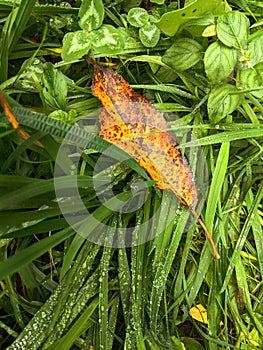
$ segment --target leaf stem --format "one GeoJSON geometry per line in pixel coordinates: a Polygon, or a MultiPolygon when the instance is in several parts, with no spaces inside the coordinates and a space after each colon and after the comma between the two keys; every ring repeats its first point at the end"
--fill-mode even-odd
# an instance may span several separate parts
{"type": "Polygon", "coordinates": [[[211,235],[206,226],[200,217],[194,209],[190,209],[192,213],[197,220],[199,222],[205,233],[207,238],[209,241],[212,247],[214,254],[214,255],[216,259],[220,259],[220,256],[218,252],[217,248],[213,239],[211,235]]]}

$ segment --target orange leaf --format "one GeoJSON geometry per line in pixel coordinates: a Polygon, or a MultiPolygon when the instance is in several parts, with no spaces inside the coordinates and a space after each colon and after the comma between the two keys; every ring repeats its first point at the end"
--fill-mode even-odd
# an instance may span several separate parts
{"type": "MultiPolygon", "coordinates": [[[[30,138],[30,136],[26,131],[22,129],[18,129],[19,128],[20,125],[10,106],[9,105],[1,91],[0,92],[0,104],[4,110],[6,116],[8,120],[14,129],[17,129],[19,134],[26,140],[30,138]]],[[[34,142],[37,146],[42,147],[44,146],[40,143],[41,142],[36,141],[34,142]]]]}
{"type": "Polygon", "coordinates": [[[157,181],[156,187],[173,192],[180,202],[188,207],[199,222],[203,228],[213,248],[215,257],[219,259],[219,255],[213,240],[205,225],[195,210],[198,198],[194,178],[186,158],[176,147],[178,145],[172,133],[167,132],[169,126],[162,115],[151,103],[149,99],[135,92],[123,78],[117,73],[99,65],[91,57],[85,56],[87,63],[94,65],[94,76],[92,88],[93,95],[101,101],[103,108],[99,118],[99,136],[116,145],[122,149],[135,159],[148,172],[152,179],[157,181]]]}

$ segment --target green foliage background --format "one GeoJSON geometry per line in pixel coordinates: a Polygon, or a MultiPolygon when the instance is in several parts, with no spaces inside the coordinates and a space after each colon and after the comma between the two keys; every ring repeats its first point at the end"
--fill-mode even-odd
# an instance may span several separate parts
{"type": "MultiPolygon", "coordinates": [[[[260,1],[184,1],[147,1],[127,0],[39,1],[32,0],[10,1],[0,1],[0,86],[21,124],[31,134],[29,140],[24,140],[11,128],[2,112],[0,123],[0,269],[1,291],[0,348],[5,349],[124,349],[184,349],[191,350],[212,349],[261,349],[263,345],[263,314],[262,297],[263,255],[262,244],[263,144],[262,106],[263,42],[263,9],[260,1]],[[146,178],[150,191],[144,205],[132,215],[105,211],[93,188],[92,175],[98,157],[109,145],[96,136],[98,101],[91,93],[90,84],[94,68],[87,67],[82,57],[88,53],[104,65],[112,66],[139,92],[149,97],[155,106],[165,112],[173,112],[193,131],[194,139],[183,139],[180,146],[190,148],[190,158],[197,146],[201,146],[207,162],[209,181],[207,199],[201,215],[219,247],[221,259],[216,261],[199,225],[195,224],[185,231],[189,216],[187,208],[174,209],[172,195],[155,188],[145,173],[135,161],[130,160],[114,171],[113,181],[118,198],[124,200],[130,197],[133,180],[146,178]],[[77,140],[80,146],[86,145],[79,164],[78,184],[83,200],[94,217],[108,226],[109,236],[119,224],[137,226],[151,217],[163,198],[165,204],[155,223],[163,232],[151,241],[128,248],[111,249],[107,241],[103,247],[83,239],[67,224],[56,199],[54,183],[54,166],[60,145],[68,131],[72,141],[77,140]],[[188,311],[200,303],[207,310],[208,322],[204,323],[193,319],[188,311]],[[82,128],[75,125],[88,117],[90,123],[82,128]],[[43,149],[33,143],[40,139],[43,149]],[[173,214],[172,224],[167,219],[173,214]]],[[[57,179],[60,189],[69,190],[73,185],[70,175],[57,179]]],[[[66,158],[61,160],[60,166],[67,171],[72,163],[66,158]]],[[[170,118],[171,129],[178,134],[179,122],[170,118]]],[[[139,240],[143,232],[137,231],[134,239],[139,240]]]]}

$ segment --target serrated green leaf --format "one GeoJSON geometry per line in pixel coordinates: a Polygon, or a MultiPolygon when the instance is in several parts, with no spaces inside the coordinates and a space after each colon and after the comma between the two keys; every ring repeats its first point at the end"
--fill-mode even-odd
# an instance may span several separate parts
{"type": "Polygon", "coordinates": [[[229,47],[233,47],[237,49],[241,49],[247,43],[249,31],[249,21],[247,17],[240,12],[234,11],[233,12],[229,12],[219,16],[216,28],[218,37],[220,41],[224,44],[229,47]]]}
{"type": "Polygon", "coordinates": [[[211,12],[215,17],[231,10],[230,6],[228,5],[226,1],[219,0],[207,1],[201,0],[197,0],[182,9],[177,10],[168,12],[163,14],[161,18],[156,24],[161,31],[170,36],[174,36],[178,30],[180,26],[192,20],[194,15],[195,19],[203,17],[207,12],[211,12]]]}
{"type": "Polygon", "coordinates": [[[234,69],[237,61],[237,52],[235,49],[231,49],[224,45],[219,42],[215,42],[210,45],[206,51],[204,56],[204,60],[205,70],[208,78],[213,84],[217,84],[221,82],[227,78],[234,69]]]}
{"type": "Polygon", "coordinates": [[[124,44],[123,36],[122,35],[117,28],[116,28],[111,25],[106,24],[102,26],[97,30],[92,32],[91,34],[91,38],[92,46],[94,49],[100,53],[105,54],[112,54],[116,52],[118,52],[123,48],[124,44]]]}
{"type": "Polygon", "coordinates": [[[80,19],[79,22],[79,26],[83,29],[90,31],[97,29],[102,25],[104,17],[104,8],[103,1],[101,0],[83,0],[81,6],[79,10],[79,15],[80,19]]]}
{"type": "Polygon", "coordinates": [[[89,52],[90,48],[91,48],[90,35],[87,31],[85,31],[79,30],[81,31],[71,32],[66,34],[63,39],[62,54],[62,58],[65,62],[69,61],[73,61],[78,59],[89,52]]]}
{"type": "Polygon", "coordinates": [[[149,47],[155,47],[157,44],[159,40],[160,36],[160,31],[154,24],[150,24],[150,23],[145,25],[139,29],[139,36],[141,41],[144,46],[149,47]]]}
{"type": "Polygon", "coordinates": [[[137,7],[129,10],[127,18],[127,21],[133,26],[138,28],[143,26],[146,25],[149,19],[149,15],[147,11],[146,10],[142,8],[137,7]]]}
{"type": "Polygon", "coordinates": [[[188,38],[181,38],[176,40],[172,46],[166,51],[162,59],[163,62],[177,71],[183,71],[193,66],[202,59],[203,55],[203,47],[196,41],[192,39],[188,38]]]}
{"type": "Polygon", "coordinates": [[[248,68],[241,71],[240,76],[240,80],[242,85],[247,89],[253,89],[262,87],[261,88],[261,89],[257,91],[251,91],[251,95],[252,94],[258,98],[261,98],[263,95],[263,64],[259,64],[254,67],[248,68]]]}
{"type": "Polygon", "coordinates": [[[220,86],[213,89],[209,96],[207,105],[209,117],[212,123],[217,123],[226,116],[231,113],[242,103],[243,97],[238,89],[233,85],[228,84],[224,84],[220,86]]]}

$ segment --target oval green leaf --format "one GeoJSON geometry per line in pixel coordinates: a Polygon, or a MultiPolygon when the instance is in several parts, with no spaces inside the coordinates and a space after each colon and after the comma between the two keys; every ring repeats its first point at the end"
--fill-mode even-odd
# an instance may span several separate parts
{"type": "Polygon", "coordinates": [[[227,78],[234,69],[237,61],[237,52],[235,49],[231,49],[224,45],[219,42],[213,42],[208,48],[205,53],[204,58],[204,62],[206,74],[209,80],[214,84],[218,84],[227,78]]]}
{"type": "Polygon", "coordinates": [[[250,51],[251,49],[250,64],[253,66],[261,62],[263,62],[263,31],[261,31],[262,33],[261,35],[257,37],[250,41],[248,45],[248,50],[250,51]]]}
{"type": "Polygon", "coordinates": [[[186,350],[204,350],[203,346],[196,340],[192,338],[184,338],[182,339],[186,350]]]}
{"type": "Polygon", "coordinates": [[[137,7],[129,10],[127,18],[127,21],[133,26],[138,27],[138,28],[143,26],[147,23],[149,19],[149,15],[147,11],[146,10],[142,8],[137,7]]]}
{"type": "Polygon", "coordinates": [[[67,62],[68,61],[73,61],[78,59],[89,52],[91,45],[90,38],[90,34],[86,31],[85,31],[79,30],[81,31],[71,32],[66,34],[63,39],[62,54],[62,59],[67,62]]]}
{"type": "Polygon", "coordinates": [[[224,84],[212,90],[209,96],[207,105],[209,118],[213,124],[217,123],[226,116],[231,113],[242,103],[243,99],[243,95],[241,95],[241,91],[237,89],[234,85],[224,84]]]}
{"type": "Polygon", "coordinates": [[[248,89],[252,89],[259,88],[259,90],[253,91],[250,92],[256,97],[260,99],[263,95],[263,66],[261,63],[260,65],[242,70],[240,74],[240,81],[244,88],[248,89]]]}
{"type": "Polygon", "coordinates": [[[157,44],[160,38],[160,31],[154,24],[150,24],[150,23],[145,25],[139,29],[139,37],[143,45],[147,47],[155,47],[157,44]]]}
{"type": "Polygon", "coordinates": [[[97,51],[100,53],[105,54],[111,54],[119,52],[123,47],[124,46],[124,42],[123,37],[117,28],[116,28],[111,25],[106,24],[101,26],[98,30],[92,32],[91,35],[91,39],[92,47],[97,51]]]}
{"type": "Polygon", "coordinates": [[[203,55],[203,47],[196,41],[192,39],[188,38],[181,38],[176,40],[172,46],[167,50],[162,58],[163,62],[177,71],[183,71],[193,66],[202,59],[203,55]]]}
{"type": "Polygon", "coordinates": [[[174,36],[178,30],[180,26],[194,19],[202,17],[210,11],[215,17],[231,10],[230,6],[225,1],[219,0],[208,1],[200,0],[196,0],[191,3],[187,6],[181,9],[168,12],[162,15],[160,19],[156,24],[161,31],[170,36],[174,36]]]}
{"type": "Polygon", "coordinates": [[[103,1],[101,0],[82,0],[82,2],[79,10],[79,14],[78,14],[80,18],[79,22],[79,26],[83,29],[90,31],[97,29],[101,26],[104,18],[104,8],[103,1]]]}
{"type": "Polygon", "coordinates": [[[55,68],[50,62],[46,62],[43,66],[43,74],[41,75],[41,79],[43,86],[43,94],[47,103],[51,108],[56,110],[58,108],[66,111],[66,105],[67,101],[66,101],[68,89],[65,75],[58,69],[55,68]]]}
{"type": "Polygon", "coordinates": [[[249,21],[247,17],[242,13],[237,11],[232,11],[234,12],[229,12],[219,16],[216,28],[218,37],[220,41],[224,44],[229,47],[233,47],[237,49],[241,49],[247,42],[249,33],[249,21]]]}

